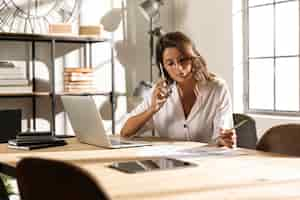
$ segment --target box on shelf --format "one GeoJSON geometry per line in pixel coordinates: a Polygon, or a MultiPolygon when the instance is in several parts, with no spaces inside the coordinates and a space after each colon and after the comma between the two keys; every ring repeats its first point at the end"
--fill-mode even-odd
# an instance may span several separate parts
{"type": "Polygon", "coordinates": [[[49,24],[49,28],[48,30],[49,34],[60,35],[70,35],[74,34],[72,32],[72,24],[62,23],[58,23],[56,24],[49,24]]]}
{"type": "Polygon", "coordinates": [[[81,25],[79,28],[79,34],[80,36],[91,37],[101,37],[102,31],[103,29],[102,25],[81,25]]]}

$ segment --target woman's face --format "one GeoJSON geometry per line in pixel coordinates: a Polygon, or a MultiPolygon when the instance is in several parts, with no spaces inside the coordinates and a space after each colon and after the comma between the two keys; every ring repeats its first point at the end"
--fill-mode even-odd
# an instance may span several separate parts
{"type": "Polygon", "coordinates": [[[170,76],[173,80],[179,83],[183,83],[189,80],[193,77],[192,70],[192,61],[194,54],[193,50],[191,46],[186,47],[186,52],[184,56],[178,49],[174,47],[170,48],[166,48],[163,53],[163,65],[166,70],[170,76]]]}

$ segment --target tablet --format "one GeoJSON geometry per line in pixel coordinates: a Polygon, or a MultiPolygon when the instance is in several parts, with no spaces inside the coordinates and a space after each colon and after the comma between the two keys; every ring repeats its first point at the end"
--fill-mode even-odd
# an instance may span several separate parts
{"type": "Polygon", "coordinates": [[[162,170],[173,169],[197,166],[196,164],[189,162],[179,160],[171,158],[158,158],[156,159],[138,160],[123,162],[115,162],[108,166],[108,167],[127,173],[134,173],[151,171],[158,170],[162,170]]]}

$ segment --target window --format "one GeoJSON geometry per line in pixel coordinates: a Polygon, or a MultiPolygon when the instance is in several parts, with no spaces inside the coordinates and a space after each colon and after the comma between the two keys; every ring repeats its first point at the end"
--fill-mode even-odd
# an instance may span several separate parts
{"type": "Polygon", "coordinates": [[[299,82],[300,78],[299,61],[299,0],[245,0],[244,13],[244,28],[245,48],[244,53],[245,73],[244,83],[245,87],[245,100],[244,104],[247,112],[259,113],[284,114],[296,115],[300,114],[300,92],[299,82]]]}

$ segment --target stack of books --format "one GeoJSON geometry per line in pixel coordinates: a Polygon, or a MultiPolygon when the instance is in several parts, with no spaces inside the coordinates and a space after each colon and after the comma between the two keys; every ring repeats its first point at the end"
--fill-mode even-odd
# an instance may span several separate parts
{"type": "Polygon", "coordinates": [[[94,78],[93,69],[89,68],[65,68],[64,71],[64,88],[65,92],[73,92],[77,93],[84,92],[95,92],[96,90],[96,88],[94,82],[94,78]]]}
{"type": "Polygon", "coordinates": [[[18,134],[16,137],[16,139],[12,139],[8,141],[8,147],[10,148],[28,150],[42,148],[56,146],[61,146],[66,144],[66,141],[63,139],[52,136],[47,133],[26,133],[24,134],[18,134]]]}
{"type": "Polygon", "coordinates": [[[0,93],[2,94],[6,94],[21,93],[19,92],[26,93],[31,93],[32,91],[32,86],[27,76],[27,71],[25,66],[15,66],[13,63],[5,61],[0,61],[0,93]]]}

